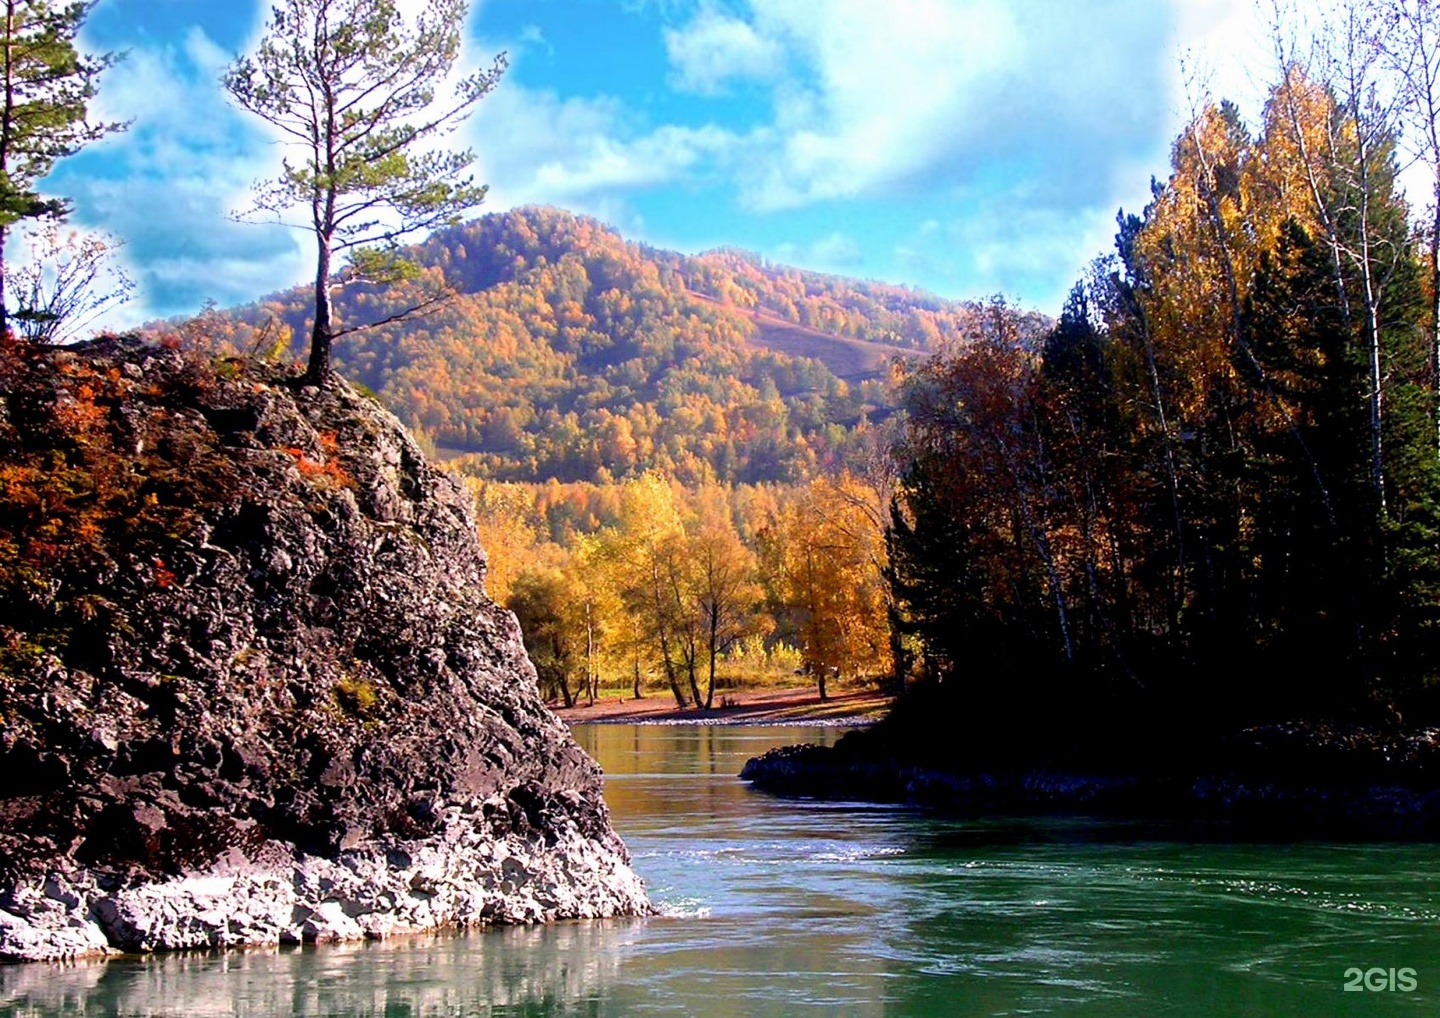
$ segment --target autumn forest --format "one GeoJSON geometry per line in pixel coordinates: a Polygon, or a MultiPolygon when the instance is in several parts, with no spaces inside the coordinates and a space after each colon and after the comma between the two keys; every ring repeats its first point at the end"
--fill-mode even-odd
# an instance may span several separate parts
{"type": "MultiPolygon", "coordinates": [[[[639,694],[658,689],[686,704],[712,704],[735,681],[794,681],[890,680],[900,641],[885,575],[884,536],[894,482],[888,454],[898,433],[896,373],[938,350],[957,349],[971,332],[977,308],[901,288],[767,265],[744,252],[718,251],[692,258],[631,243],[595,221],[550,208],[525,208],[438,232],[413,253],[427,276],[416,289],[441,279],[456,295],[432,315],[354,332],[335,347],[336,370],[367,387],[471,485],[490,562],[489,592],[518,613],[545,690],[563,703],[608,688],[639,694]]],[[[298,289],[252,307],[155,327],[238,354],[289,356],[289,337],[305,335],[306,295],[298,289]]],[[[403,287],[343,291],[336,308],[341,321],[381,320],[412,298],[403,287]]],[[[1023,321],[1036,334],[1044,323],[1033,314],[1023,321]]]]}
{"type": "MultiPolygon", "coordinates": [[[[338,291],[337,320],[360,327],[335,344],[335,369],[371,391],[470,484],[491,566],[489,592],[518,613],[547,693],[567,703],[614,688],[702,706],[742,677],[808,675],[811,681],[930,682],[983,707],[975,717],[1094,714],[1265,719],[1280,716],[1436,712],[1432,642],[1440,622],[1440,316],[1437,310],[1436,228],[1398,185],[1402,164],[1440,165],[1414,114],[1433,95],[1399,72],[1401,41],[1435,27],[1394,23],[1378,44],[1301,51],[1280,32],[1263,118],[1250,126],[1231,103],[1200,98],[1145,209],[1120,213],[1114,250],[1096,259],[1055,321],[1003,301],[953,302],[903,288],[789,269],[734,249],[686,256],[629,242],[601,223],[551,208],[527,207],[438,231],[411,252],[419,275],[390,287],[355,283],[338,291]],[[398,315],[426,287],[452,296],[423,317],[398,315]]],[[[285,358],[302,349],[310,305],[300,289],[246,307],[152,328],[241,355],[285,358]]]]}

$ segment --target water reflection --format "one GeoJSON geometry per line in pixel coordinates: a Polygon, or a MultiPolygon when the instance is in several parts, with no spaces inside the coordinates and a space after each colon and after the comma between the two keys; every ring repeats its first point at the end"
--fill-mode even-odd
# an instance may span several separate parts
{"type": "Polygon", "coordinates": [[[756,814],[782,821],[791,806],[751,789],[734,778],[747,760],[773,746],[806,741],[832,744],[844,729],[824,728],[764,728],[664,725],[594,725],[577,727],[575,735],[582,746],[607,768],[605,797],[624,837],[666,837],[667,831],[689,842],[701,840],[727,846],[738,825],[747,826],[756,814]]]}
{"type": "Polygon", "coordinates": [[[286,1015],[406,1016],[447,1016],[522,1013],[559,1014],[603,995],[617,983],[619,961],[638,933],[635,920],[605,920],[505,929],[467,935],[411,937],[384,943],[159,956],[56,967],[31,965],[0,968],[0,1014],[19,1016],[139,1015],[232,1018],[286,1015]]]}

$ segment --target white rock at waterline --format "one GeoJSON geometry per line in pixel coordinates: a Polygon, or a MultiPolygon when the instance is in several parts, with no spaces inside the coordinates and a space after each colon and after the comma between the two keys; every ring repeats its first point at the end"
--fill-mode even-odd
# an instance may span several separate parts
{"type": "Polygon", "coordinates": [[[508,835],[496,839],[469,814],[454,812],[442,833],[425,840],[346,851],[333,860],[285,849],[291,862],[262,868],[245,864],[112,891],[105,890],[93,872],[80,870],[16,888],[0,899],[0,961],[57,961],[122,952],[354,941],[452,927],[648,914],[652,911],[642,882],[628,864],[618,839],[593,839],[572,828],[553,837],[508,835]]]}

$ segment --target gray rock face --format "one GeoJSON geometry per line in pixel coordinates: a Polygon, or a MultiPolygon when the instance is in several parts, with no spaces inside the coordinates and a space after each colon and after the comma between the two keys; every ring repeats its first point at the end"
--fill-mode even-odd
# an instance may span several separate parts
{"type": "MultiPolygon", "coordinates": [[[[0,958],[56,961],[114,953],[378,939],[439,928],[644,914],[650,909],[643,885],[625,863],[623,847],[614,838],[597,841],[570,824],[550,836],[493,835],[486,817],[454,809],[447,818],[442,835],[410,841],[393,840],[339,853],[334,859],[289,849],[289,856],[254,862],[236,854],[190,874],[117,886],[97,872],[81,869],[8,888],[0,902],[0,958]]],[[[493,812],[507,808],[499,797],[485,804],[493,812]]]]}
{"type": "Polygon", "coordinates": [[[237,363],[204,364],[167,350],[111,341],[71,351],[25,351],[0,367],[0,457],[50,501],[44,523],[0,501],[0,960],[51,959],[106,952],[371,937],[444,926],[648,912],[644,891],[607,819],[598,769],[542,704],[514,617],[488,600],[468,497],[449,476],[432,468],[392,415],[345,384],[297,390],[281,372],[237,363]]]}

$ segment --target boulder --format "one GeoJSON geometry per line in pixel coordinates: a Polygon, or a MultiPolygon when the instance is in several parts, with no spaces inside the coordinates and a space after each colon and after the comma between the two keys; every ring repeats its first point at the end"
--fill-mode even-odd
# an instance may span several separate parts
{"type": "Polygon", "coordinates": [[[339,379],[322,388],[301,386],[289,370],[238,359],[217,361],[130,340],[106,340],[68,349],[8,345],[0,355],[0,960],[51,960],[99,953],[354,939],[441,927],[645,913],[651,908],[601,798],[601,772],[542,703],[514,616],[488,599],[469,497],[456,479],[432,466],[397,420],[374,400],[339,379]]]}

